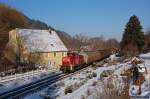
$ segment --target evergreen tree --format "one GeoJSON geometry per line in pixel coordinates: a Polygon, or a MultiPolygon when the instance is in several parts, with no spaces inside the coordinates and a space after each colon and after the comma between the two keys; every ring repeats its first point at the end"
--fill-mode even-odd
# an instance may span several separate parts
{"type": "Polygon", "coordinates": [[[144,32],[142,32],[142,27],[139,20],[137,16],[134,15],[130,17],[129,22],[128,22],[124,31],[123,36],[121,43],[121,47],[124,53],[127,54],[136,54],[142,51],[144,44],[144,32]],[[134,50],[137,49],[137,51],[134,50]],[[131,53],[128,53],[129,52],[131,53]]]}

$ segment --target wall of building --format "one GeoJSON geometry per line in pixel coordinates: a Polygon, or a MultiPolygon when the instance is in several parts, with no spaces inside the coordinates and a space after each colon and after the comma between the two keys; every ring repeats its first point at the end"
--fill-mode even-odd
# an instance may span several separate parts
{"type": "Polygon", "coordinates": [[[67,54],[67,52],[51,52],[53,53],[48,53],[48,59],[52,60],[51,61],[51,66],[55,66],[57,68],[61,67],[59,66],[62,65],[62,57],[66,56],[67,54]]]}
{"type": "Polygon", "coordinates": [[[45,68],[52,69],[50,68],[55,69],[59,69],[60,65],[62,65],[62,56],[63,58],[66,54],[67,56],[67,52],[50,52],[48,53],[32,53],[30,56],[30,61],[37,64],[38,65],[42,66],[43,67],[47,67],[45,68]]]}

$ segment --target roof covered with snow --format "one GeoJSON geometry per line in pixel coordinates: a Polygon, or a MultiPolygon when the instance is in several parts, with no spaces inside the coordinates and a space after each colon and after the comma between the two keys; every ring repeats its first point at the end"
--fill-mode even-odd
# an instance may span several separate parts
{"type": "Polygon", "coordinates": [[[29,51],[34,53],[35,52],[46,52],[61,51],[67,51],[67,48],[66,47],[59,37],[55,31],[46,30],[30,29],[16,29],[16,33],[24,40],[25,44],[25,45],[29,51]]]}

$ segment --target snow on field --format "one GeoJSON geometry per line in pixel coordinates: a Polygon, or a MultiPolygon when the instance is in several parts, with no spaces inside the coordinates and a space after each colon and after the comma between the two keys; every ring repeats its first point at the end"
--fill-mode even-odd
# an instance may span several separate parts
{"type": "Polygon", "coordinates": [[[1,82],[0,85],[0,93],[4,92],[11,89],[24,85],[35,81],[47,76],[51,76],[49,75],[53,74],[54,71],[50,70],[35,70],[38,72],[31,74],[33,73],[25,73],[27,74],[23,73],[24,75],[20,74],[22,75],[18,74],[14,75],[11,75],[11,79],[12,79],[11,81],[9,75],[8,77],[4,77],[8,79],[4,79],[7,81],[5,82],[1,82]],[[27,76],[24,76],[25,74],[27,76]]]}

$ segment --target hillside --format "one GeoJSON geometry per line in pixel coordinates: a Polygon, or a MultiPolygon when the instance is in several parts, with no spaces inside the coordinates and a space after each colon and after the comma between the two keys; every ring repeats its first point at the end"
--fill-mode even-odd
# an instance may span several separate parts
{"type": "Polygon", "coordinates": [[[3,4],[0,4],[0,46],[1,44],[0,49],[0,55],[4,49],[6,44],[7,44],[9,36],[8,35],[9,31],[16,28],[28,28],[33,29],[31,28],[36,29],[51,29],[57,31],[58,34],[62,40],[68,48],[73,47],[77,44],[75,40],[68,34],[59,30],[56,30],[50,26],[45,23],[38,20],[31,19],[29,18],[21,12],[15,9],[10,7],[3,4]]]}

